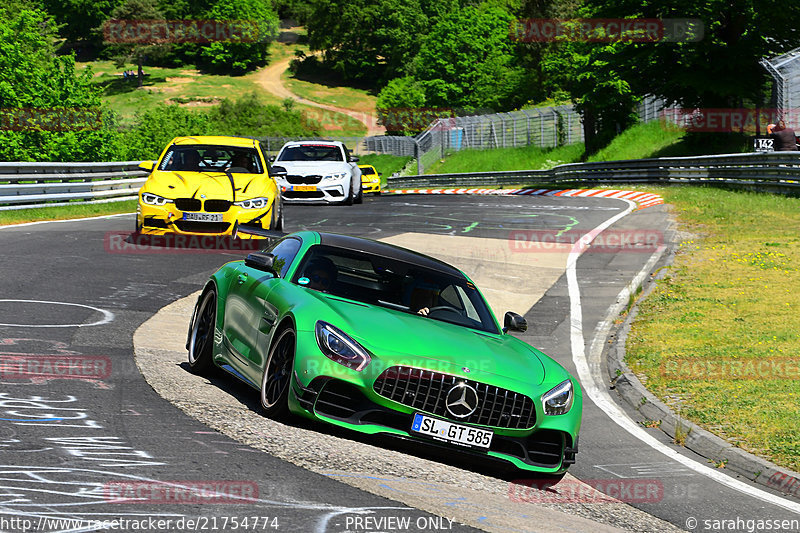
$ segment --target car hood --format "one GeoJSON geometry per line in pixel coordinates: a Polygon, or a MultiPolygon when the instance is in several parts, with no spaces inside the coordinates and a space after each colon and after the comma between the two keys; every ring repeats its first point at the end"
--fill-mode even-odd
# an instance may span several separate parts
{"type": "MultiPolygon", "coordinates": [[[[230,178],[223,172],[156,171],[148,178],[143,190],[171,199],[199,197],[204,194],[208,198],[229,200],[233,199],[230,178]]],[[[270,179],[266,174],[256,174],[232,173],[237,201],[262,196],[268,196],[270,179]]]]}
{"type": "MultiPolygon", "coordinates": [[[[536,351],[511,335],[486,333],[419,315],[372,305],[360,304],[304,288],[323,305],[314,313],[313,322],[324,319],[350,336],[374,355],[371,371],[376,377],[385,368],[395,365],[407,365],[453,374],[512,388],[508,383],[499,383],[495,377],[500,376],[528,386],[541,384],[545,378],[545,366],[536,351]]],[[[303,326],[313,328],[311,321],[303,326]]]]}
{"type": "Polygon", "coordinates": [[[344,162],[330,161],[276,161],[272,165],[285,168],[289,174],[307,175],[314,174],[336,173],[345,172],[349,173],[353,171],[350,164],[344,162]]]}

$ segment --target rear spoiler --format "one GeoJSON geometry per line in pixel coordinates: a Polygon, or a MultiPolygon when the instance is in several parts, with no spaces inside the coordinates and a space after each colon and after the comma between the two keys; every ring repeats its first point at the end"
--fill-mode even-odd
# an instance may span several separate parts
{"type": "Polygon", "coordinates": [[[266,230],[259,226],[256,226],[244,224],[239,224],[238,220],[234,225],[231,236],[233,239],[237,238],[238,234],[247,234],[269,239],[279,239],[289,234],[280,231],[272,230],[266,230]]]}

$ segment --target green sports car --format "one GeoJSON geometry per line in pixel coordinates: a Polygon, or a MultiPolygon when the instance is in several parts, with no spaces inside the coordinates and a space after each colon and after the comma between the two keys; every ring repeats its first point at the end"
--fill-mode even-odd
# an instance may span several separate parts
{"type": "Polygon", "coordinates": [[[508,312],[502,329],[477,287],[461,271],[439,260],[385,243],[343,235],[305,231],[284,236],[263,251],[250,254],[244,261],[229,262],[212,275],[198,299],[190,324],[187,345],[191,370],[204,374],[220,367],[260,392],[261,404],[267,416],[278,417],[291,413],[369,434],[386,434],[502,461],[519,469],[559,477],[576,459],[583,398],[577,382],[563,367],[544,354],[508,333],[527,329],[523,316],[508,312]]]}

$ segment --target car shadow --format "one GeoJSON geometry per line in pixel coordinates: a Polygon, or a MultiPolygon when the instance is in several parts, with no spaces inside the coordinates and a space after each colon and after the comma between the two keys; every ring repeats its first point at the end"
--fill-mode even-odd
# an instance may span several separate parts
{"type": "MultiPolygon", "coordinates": [[[[525,478],[537,478],[536,473],[517,470],[503,461],[493,459],[487,456],[476,456],[458,449],[438,444],[434,442],[426,443],[390,435],[367,435],[345,428],[296,416],[290,416],[278,421],[286,426],[308,430],[313,432],[403,453],[423,459],[430,460],[508,482],[525,478]]],[[[264,416],[261,409],[259,393],[219,368],[206,377],[212,384],[231,396],[252,412],[264,416]]],[[[178,365],[188,373],[192,373],[188,362],[183,362],[178,365]]],[[[547,477],[541,473],[538,477],[547,477]]]]}

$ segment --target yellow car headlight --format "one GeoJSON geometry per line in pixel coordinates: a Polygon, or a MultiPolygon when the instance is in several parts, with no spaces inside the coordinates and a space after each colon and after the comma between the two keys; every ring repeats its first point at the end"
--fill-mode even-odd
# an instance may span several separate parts
{"type": "Polygon", "coordinates": [[[141,199],[144,204],[158,206],[163,206],[170,203],[174,201],[151,193],[142,193],[141,199]]]}
{"type": "Polygon", "coordinates": [[[270,201],[268,198],[260,197],[236,202],[233,204],[244,209],[264,209],[269,205],[270,201]]]}

